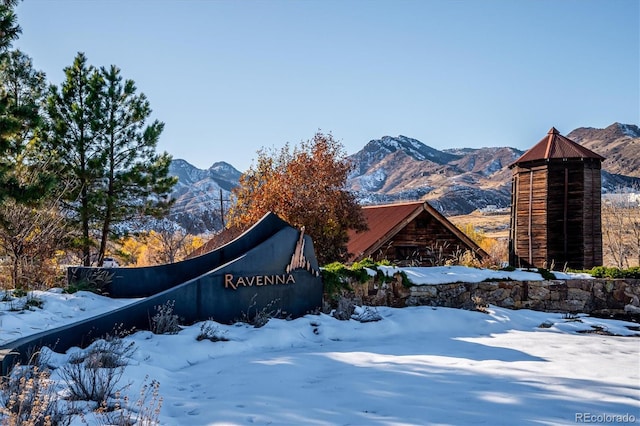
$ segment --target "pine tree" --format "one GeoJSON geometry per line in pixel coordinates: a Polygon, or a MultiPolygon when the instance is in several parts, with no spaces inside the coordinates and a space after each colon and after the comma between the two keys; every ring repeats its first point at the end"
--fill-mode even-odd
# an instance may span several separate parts
{"type": "Polygon", "coordinates": [[[48,160],[39,147],[43,124],[42,113],[46,90],[46,82],[44,73],[34,70],[30,58],[19,50],[8,52],[0,62],[0,90],[2,91],[6,114],[4,117],[7,131],[2,139],[5,143],[6,148],[0,158],[0,167],[5,178],[5,189],[11,190],[4,195],[13,197],[19,202],[33,202],[47,195],[53,181],[53,176],[43,166],[48,160]]]}
{"type": "Polygon", "coordinates": [[[16,171],[25,147],[32,138],[40,124],[39,104],[44,86],[44,74],[33,71],[30,59],[19,51],[9,51],[12,41],[16,39],[21,30],[17,23],[17,19],[13,9],[17,2],[12,0],[3,0],[0,4],[0,202],[9,197],[18,202],[32,201],[39,198],[45,190],[34,182],[30,185],[26,185],[18,178],[16,171]]]}
{"type": "MultiPolygon", "coordinates": [[[[0,63],[4,64],[12,43],[18,36],[21,30],[17,23],[17,17],[13,11],[16,1],[8,1],[6,2],[0,2],[0,63]]],[[[9,139],[12,137],[19,125],[13,118],[9,111],[9,101],[6,89],[0,86],[0,157],[4,156],[5,152],[9,149],[10,145],[9,139]]],[[[6,191],[7,186],[4,180],[4,175],[6,169],[4,164],[0,164],[0,183],[5,191],[0,190],[0,195],[6,191]]]]}
{"type": "Polygon", "coordinates": [[[17,18],[13,9],[17,4],[18,0],[2,0],[0,3],[0,55],[9,50],[12,42],[16,39],[21,32],[21,29],[17,23],[17,18]]]}
{"type": "Polygon", "coordinates": [[[178,178],[168,176],[171,157],[166,153],[156,155],[156,146],[164,124],[156,120],[148,125],[144,125],[151,113],[150,103],[144,94],[136,94],[136,86],[132,80],[123,80],[118,68],[113,65],[109,68],[101,68],[101,75],[104,81],[100,95],[100,103],[98,125],[100,130],[99,139],[106,156],[104,187],[102,191],[103,199],[100,204],[100,220],[102,224],[98,254],[99,263],[104,255],[109,237],[118,236],[113,231],[115,224],[146,216],[162,216],[166,214],[171,204],[167,198],[178,178]]]}
{"type": "Polygon", "coordinates": [[[150,104],[144,94],[138,94],[133,80],[124,80],[116,66],[98,69],[88,65],[85,55],[79,52],[72,66],[65,69],[66,79],[59,90],[54,86],[50,92],[47,109],[51,125],[48,142],[50,150],[55,153],[62,175],[74,181],[74,191],[70,191],[65,198],[65,207],[71,214],[80,232],[78,244],[85,265],[90,265],[94,259],[101,266],[109,238],[117,236],[116,227],[118,223],[150,216],[161,216],[167,213],[171,203],[168,196],[177,179],[168,175],[171,158],[167,153],[156,154],[156,146],[164,125],[157,120],[146,124],[151,112],[150,104]],[[96,253],[92,259],[92,248],[96,253]]]}
{"type": "Polygon", "coordinates": [[[91,265],[91,247],[93,243],[91,231],[96,226],[99,199],[95,195],[100,193],[105,162],[105,154],[96,135],[98,128],[99,94],[104,83],[99,73],[92,66],[88,65],[84,54],[79,53],[74,60],[73,64],[65,69],[66,80],[62,83],[60,89],[52,85],[47,102],[47,109],[50,125],[47,142],[49,150],[59,164],[59,173],[65,181],[72,182],[72,187],[63,197],[64,209],[70,213],[70,218],[75,227],[80,229],[80,235],[75,244],[80,251],[84,266],[91,265]]]}

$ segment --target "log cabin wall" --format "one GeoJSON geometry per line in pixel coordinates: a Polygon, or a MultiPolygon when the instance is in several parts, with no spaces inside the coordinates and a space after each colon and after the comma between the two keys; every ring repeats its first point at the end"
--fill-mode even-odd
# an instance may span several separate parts
{"type": "Polygon", "coordinates": [[[600,161],[591,161],[587,159],[548,161],[542,165],[525,166],[519,165],[513,168],[512,183],[513,192],[512,211],[511,249],[510,264],[520,267],[541,267],[559,269],[566,267],[577,269],[588,269],[602,264],[601,195],[600,161]]]}
{"type": "Polygon", "coordinates": [[[522,167],[518,166],[513,171],[513,180],[514,202],[512,206],[512,241],[513,251],[510,263],[515,266],[522,267],[530,267],[541,265],[546,260],[547,254],[547,189],[548,171],[545,166],[522,167]]]}
{"type": "Polygon", "coordinates": [[[601,202],[602,198],[601,193],[601,162],[597,161],[590,161],[585,164],[584,174],[585,190],[585,197],[584,201],[585,205],[583,217],[584,229],[583,250],[584,254],[583,265],[583,269],[592,268],[603,264],[603,259],[601,213],[601,202]]]}
{"type": "Polygon", "coordinates": [[[584,225],[583,220],[585,208],[584,202],[585,188],[584,170],[581,161],[550,161],[548,166],[549,172],[549,179],[548,196],[549,200],[547,213],[548,219],[548,231],[549,239],[546,263],[547,269],[552,266],[556,269],[562,269],[565,265],[574,268],[583,264],[584,256],[584,225]]]}
{"type": "Polygon", "coordinates": [[[422,212],[415,219],[411,221],[382,247],[371,255],[375,261],[388,260],[398,264],[421,266],[433,266],[445,259],[450,259],[464,252],[467,248],[461,243],[460,239],[427,212],[422,212]]]}
{"type": "Polygon", "coordinates": [[[602,264],[601,203],[601,191],[600,162],[592,159],[569,159],[569,160],[549,162],[548,217],[548,235],[553,237],[548,238],[548,246],[546,263],[548,268],[553,264],[557,270],[566,267],[577,269],[588,269],[602,264]]]}

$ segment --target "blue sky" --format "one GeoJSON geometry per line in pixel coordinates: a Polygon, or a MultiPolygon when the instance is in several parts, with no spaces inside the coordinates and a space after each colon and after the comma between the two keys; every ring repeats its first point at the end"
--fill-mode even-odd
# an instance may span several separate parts
{"type": "Polygon", "coordinates": [[[154,117],[166,123],[158,148],[204,169],[217,161],[226,161],[242,171],[247,170],[260,147],[277,148],[311,138],[316,131],[331,132],[352,155],[372,139],[403,134],[438,149],[458,147],[508,146],[527,149],[539,141],[553,125],[564,135],[578,127],[605,127],[613,123],[640,124],[640,3],[636,0],[301,0],[228,1],[126,0],[25,0],[16,8],[23,34],[14,45],[32,57],[36,68],[45,72],[52,84],[61,84],[64,67],[70,65],[78,51],[86,54],[90,65],[101,66],[117,65],[150,100],[154,117]]]}

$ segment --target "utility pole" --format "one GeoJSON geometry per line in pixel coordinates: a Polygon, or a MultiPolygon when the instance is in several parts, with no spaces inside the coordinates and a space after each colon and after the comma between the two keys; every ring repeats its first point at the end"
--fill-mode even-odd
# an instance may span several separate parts
{"type": "Polygon", "coordinates": [[[220,214],[222,225],[223,230],[225,227],[224,211],[223,198],[222,190],[221,187],[219,191],[220,199],[220,214]]]}

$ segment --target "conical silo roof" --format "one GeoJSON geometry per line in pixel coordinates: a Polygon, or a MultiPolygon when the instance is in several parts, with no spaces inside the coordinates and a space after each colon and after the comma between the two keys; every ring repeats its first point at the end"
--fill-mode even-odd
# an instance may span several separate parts
{"type": "Polygon", "coordinates": [[[561,135],[554,126],[549,131],[546,136],[514,162],[510,167],[514,166],[521,163],[534,161],[554,159],[584,159],[588,158],[603,161],[605,158],[569,139],[561,135]]]}

